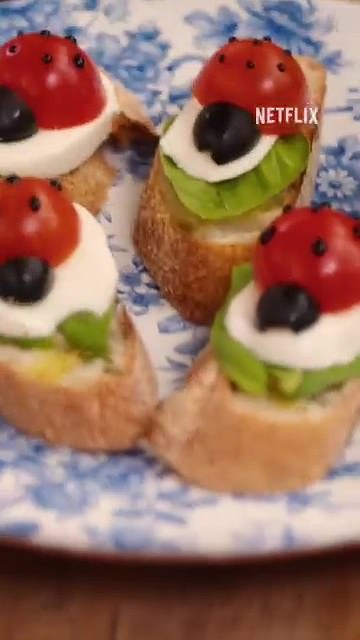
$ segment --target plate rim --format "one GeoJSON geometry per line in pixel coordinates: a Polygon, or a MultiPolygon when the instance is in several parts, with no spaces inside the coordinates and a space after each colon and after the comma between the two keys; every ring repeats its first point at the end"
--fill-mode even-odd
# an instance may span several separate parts
{"type": "MultiPolygon", "coordinates": [[[[252,552],[248,553],[239,551],[208,553],[199,553],[188,551],[183,553],[173,552],[162,552],[161,548],[155,552],[143,550],[131,551],[100,548],[81,548],[48,543],[29,538],[23,539],[14,535],[0,536],[0,549],[10,548],[51,557],[69,558],[115,565],[131,564],[135,566],[141,566],[149,564],[153,566],[170,566],[174,564],[184,566],[243,566],[247,565],[256,566],[272,563],[279,563],[308,558],[332,557],[344,554],[360,552],[360,540],[338,541],[327,544],[311,545],[293,549],[282,549],[264,550],[257,553],[252,552]]],[[[354,6],[360,11],[360,0],[331,0],[337,4],[341,3],[350,6],[354,6]]],[[[4,1],[0,0],[0,4],[4,1]]]]}
{"type": "Polygon", "coordinates": [[[228,554],[204,554],[188,553],[180,554],[172,553],[131,551],[131,552],[122,551],[73,548],[46,544],[29,539],[22,539],[11,536],[0,536],[0,551],[6,550],[23,552],[51,559],[60,559],[72,561],[78,561],[109,566],[120,566],[129,565],[141,567],[170,567],[174,566],[185,567],[259,567],[273,565],[284,565],[301,560],[314,560],[339,558],[355,555],[360,555],[360,541],[339,542],[317,547],[306,547],[288,550],[276,550],[260,553],[238,554],[233,552],[228,554]]]}

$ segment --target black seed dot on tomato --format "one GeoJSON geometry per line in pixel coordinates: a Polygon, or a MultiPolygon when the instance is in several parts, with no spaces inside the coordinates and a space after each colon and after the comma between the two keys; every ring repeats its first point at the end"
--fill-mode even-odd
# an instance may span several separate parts
{"type": "Polygon", "coordinates": [[[84,67],[85,65],[85,61],[84,57],[80,54],[76,54],[74,58],[74,65],[80,69],[84,67]]]}
{"type": "Polygon", "coordinates": [[[316,256],[319,257],[323,256],[327,251],[328,248],[326,243],[322,238],[318,238],[312,243],[311,248],[312,253],[316,256]]]}
{"type": "Polygon", "coordinates": [[[292,54],[292,51],[289,49],[285,49],[283,50],[284,54],[285,54],[289,56],[293,55],[292,54]]]}
{"type": "Polygon", "coordinates": [[[257,46],[262,44],[262,41],[259,39],[255,38],[255,40],[254,38],[252,42],[253,44],[253,45],[257,46]]]}
{"type": "Polygon", "coordinates": [[[231,43],[232,43],[238,40],[237,37],[233,36],[232,36],[228,38],[228,42],[231,43]]]}
{"type": "Polygon", "coordinates": [[[254,69],[255,67],[255,63],[253,61],[249,60],[246,63],[246,67],[249,69],[254,69]]]}
{"type": "Polygon", "coordinates": [[[355,225],[354,224],[353,230],[353,234],[355,238],[360,239],[360,223],[359,223],[355,225]]]}
{"type": "Polygon", "coordinates": [[[293,205],[290,204],[290,203],[283,205],[282,212],[284,213],[288,213],[293,210],[293,205]]]}
{"type": "Polygon", "coordinates": [[[267,42],[272,42],[272,40],[270,36],[265,36],[264,35],[263,40],[267,42]]]}
{"type": "Polygon", "coordinates": [[[220,54],[218,59],[220,63],[226,62],[225,61],[225,56],[224,54],[220,54]]]}
{"type": "Polygon", "coordinates": [[[277,64],[277,68],[280,72],[284,72],[286,69],[286,67],[284,63],[281,62],[277,64]]]}
{"type": "Polygon", "coordinates": [[[270,225],[270,226],[263,230],[259,238],[260,244],[265,245],[269,243],[272,239],[276,233],[276,229],[277,230],[275,225],[270,225]]]}
{"type": "Polygon", "coordinates": [[[51,36],[51,32],[48,30],[45,29],[40,31],[40,35],[45,37],[49,37],[51,36]]]}
{"type": "Polygon", "coordinates": [[[35,212],[39,211],[41,207],[41,203],[40,199],[36,196],[32,196],[29,201],[29,205],[31,210],[35,212]]]}
{"type": "Polygon", "coordinates": [[[17,45],[13,44],[14,45],[10,45],[8,49],[8,52],[12,54],[16,53],[18,49],[17,45]]]}
{"type": "Polygon", "coordinates": [[[20,181],[21,178],[15,174],[11,174],[5,178],[6,182],[10,184],[15,184],[15,183],[20,181]]]}
{"type": "Polygon", "coordinates": [[[62,189],[62,183],[57,179],[52,179],[49,181],[51,186],[59,191],[63,190],[62,189]]]}
{"type": "Polygon", "coordinates": [[[65,39],[69,40],[71,42],[75,45],[77,45],[77,40],[74,35],[69,34],[65,36],[65,39]]]}
{"type": "Polygon", "coordinates": [[[42,60],[45,64],[49,64],[52,63],[53,60],[53,56],[51,54],[47,53],[43,55],[42,60]]]}

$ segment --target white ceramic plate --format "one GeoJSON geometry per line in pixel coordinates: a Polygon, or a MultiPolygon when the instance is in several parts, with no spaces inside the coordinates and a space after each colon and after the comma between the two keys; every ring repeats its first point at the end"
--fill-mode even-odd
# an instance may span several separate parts
{"type": "MultiPolygon", "coordinates": [[[[264,499],[230,495],[219,496],[183,484],[152,457],[139,451],[114,456],[80,454],[64,449],[50,449],[40,442],[27,439],[4,423],[0,431],[0,536],[54,548],[179,559],[185,557],[236,558],[263,557],[276,552],[307,551],[360,540],[360,432],[355,433],[339,465],[321,482],[305,491],[264,499]]],[[[66,0],[6,0],[0,3],[0,37],[4,41],[21,29],[28,31],[46,28],[74,33],[99,63],[142,98],[157,124],[176,111],[186,98],[190,82],[203,59],[230,36],[269,35],[288,49],[318,57],[329,69],[329,81],[322,162],[318,178],[316,200],[326,200],[354,215],[360,214],[360,52],[358,44],[360,17],[360,6],[343,2],[300,0],[213,0],[66,0]]],[[[161,298],[156,287],[132,251],[129,228],[135,214],[140,191],[151,161],[151,151],[144,147],[111,157],[122,177],[115,186],[103,214],[103,222],[119,266],[119,293],[133,316],[149,350],[158,375],[162,396],[167,394],[182,381],[185,372],[206,340],[206,330],[186,324],[161,298]]]]}

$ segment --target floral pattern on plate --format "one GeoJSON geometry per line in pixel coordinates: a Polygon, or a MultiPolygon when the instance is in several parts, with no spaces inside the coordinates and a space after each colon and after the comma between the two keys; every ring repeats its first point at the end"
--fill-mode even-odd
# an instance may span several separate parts
{"type": "Polygon", "coordinates": [[[318,58],[332,72],[339,72],[344,63],[342,50],[329,48],[325,39],[335,28],[334,19],[329,15],[321,15],[317,4],[311,0],[300,2],[296,0],[253,0],[238,0],[238,6],[235,10],[226,5],[220,5],[213,14],[202,10],[193,11],[185,17],[186,22],[198,30],[194,40],[198,46],[215,48],[221,45],[228,38],[233,36],[242,37],[258,36],[262,33],[274,38],[280,44],[298,54],[307,55],[318,58]]]}
{"type": "MultiPolygon", "coordinates": [[[[92,455],[61,449],[49,449],[44,443],[24,437],[10,426],[2,424],[0,434],[0,535],[56,547],[98,551],[178,556],[182,554],[241,557],[297,549],[319,548],[360,539],[360,432],[356,431],[341,460],[325,480],[301,492],[265,498],[214,494],[184,484],[146,450],[135,450],[122,455],[92,455]]],[[[357,47],[360,7],[331,0],[251,0],[215,0],[208,6],[200,0],[84,0],[6,0],[0,4],[0,34],[3,41],[21,30],[51,29],[76,35],[97,61],[143,100],[157,125],[179,109],[188,96],[192,78],[208,54],[231,35],[270,36],[295,52],[319,57],[330,73],[322,154],[315,195],[315,201],[329,200],[352,216],[360,215],[360,54],[357,47]]],[[[131,225],[141,189],[150,168],[153,150],[141,145],[124,153],[109,154],[120,174],[102,213],[102,222],[119,268],[119,296],[124,300],[146,342],[159,379],[162,396],[182,384],[189,366],[207,341],[208,330],[187,324],[161,297],[156,286],[131,247],[131,225]]]]}

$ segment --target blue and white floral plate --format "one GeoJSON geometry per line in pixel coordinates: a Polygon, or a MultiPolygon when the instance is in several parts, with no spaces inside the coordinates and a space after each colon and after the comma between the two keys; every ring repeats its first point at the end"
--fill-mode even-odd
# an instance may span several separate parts
{"type": "MultiPolygon", "coordinates": [[[[86,455],[63,449],[49,449],[43,443],[28,439],[3,423],[0,432],[0,536],[30,542],[38,546],[106,554],[113,553],[159,558],[252,558],[293,551],[312,551],[360,541],[360,429],[354,436],[338,466],[323,481],[305,491],[264,499],[231,495],[220,496],[185,485],[148,454],[138,450],[122,455],[86,455]]],[[[269,36],[294,51],[316,56],[328,67],[329,79],[322,162],[318,177],[316,199],[329,201],[353,215],[360,215],[360,52],[358,44],[360,5],[337,1],[285,0],[172,0],[7,0],[0,2],[0,38],[5,41],[19,30],[37,30],[44,28],[75,34],[100,64],[142,98],[157,124],[176,111],[186,98],[190,81],[205,58],[231,35],[269,36]]],[[[180,384],[188,367],[206,341],[206,330],[186,324],[160,297],[159,291],[130,247],[130,225],[151,160],[150,150],[142,147],[111,157],[121,174],[102,216],[112,250],[119,264],[119,290],[148,346],[164,395],[180,384]]]]}

